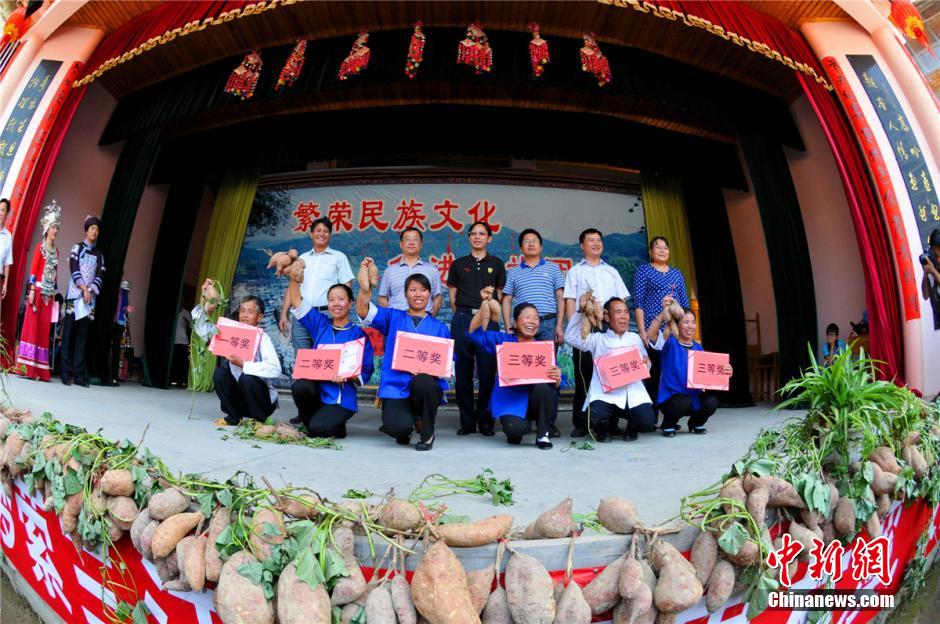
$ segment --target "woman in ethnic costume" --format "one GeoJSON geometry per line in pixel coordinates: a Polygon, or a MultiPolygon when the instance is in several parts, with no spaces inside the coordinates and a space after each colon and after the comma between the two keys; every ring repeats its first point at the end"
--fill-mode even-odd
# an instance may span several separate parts
{"type": "Polygon", "coordinates": [[[23,376],[48,382],[50,378],[50,329],[56,289],[56,280],[58,260],[58,253],[54,243],[59,229],[61,210],[55,200],[46,208],[46,212],[42,220],[43,236],[34,253],[28,278],[28,286],[27,305],[16,358],[16,372],[23,376]]]}

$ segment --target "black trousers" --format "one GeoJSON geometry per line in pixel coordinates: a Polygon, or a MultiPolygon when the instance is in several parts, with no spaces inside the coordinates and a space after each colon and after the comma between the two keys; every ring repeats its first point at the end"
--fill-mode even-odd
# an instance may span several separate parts
{"type": "Polygon", "coordinates": [[[188,345],[184,344],[174,344],[173,349],[171,371],[171,375],[170,379],[172,383],[176,383],[181,386],[188,386],[189,358],[189,352],[188,345]]]}
{"type": "Polygon", "coordinates": [[[583,407],[586,400],[587,390],[590,386],[593,376],[594,367],[592,354],[588,351],[582,351],[572,348],[575,383],[575,388],[572,409],[572,424],[577,429],[587,429],[587,417],[583,407]]]}
{"type": "Polygon", "coordinates": [[[420,440],[425,442],[433,437],[438,406],[444,396],[438,378],[423,374],[413,376],[409,389],[409,397],[401,399],[382,399],[382,431],[395,439],[403,439],[408,437],[420,422],[420,440]]]}
{"type": "Polygon", "coordinates": [[[523,437],[529,430],[529,421],[534,421],[536,425],[537,438],[547,436],[549,425],[554,422],[557,408],[556,396],[556,387],[552,384],[532,384],[529,390],[528,403],[526,417],[522,418],[512,415],[504,415],[500,417],[501,428],[509,439],[523,437]]]}
{"type": "Polygon", "coordinates": [[[592,430],[603,433],[613,430],[621,418],[627,419],[627,433],[653,432],[656,428],[656,417],[651,403],[643,403],[627,409],[599,400],[590,402],[590,417],[592,430]]]}
{"type": "Polygon", "coordinates": [[[301,379],[293,382],[291,388],[292,396],[303,423],[312,437],[346,437],[345,423],[356,413],[338,404],[324,404],[321,399],[319,382],[312,380],[301,379]]]}
{"type": "Polygon", "coordinates": [[[86,341],[91,318],[87,316],[79,320],[75,320],[74,314],[67,314],[64,319],[63,328],[61,381],[74,381],[80,384],[87,382],[85,361],[86,357],[86,341]]]}
{"type": "MultiPolygon", "coordinates": [[[[460,414],[460,427],[465,431],[472,432],[478,430],[482,431],[493,427],[491,417],[487,414],[496,376],[496,358],[477,346],[466,333],[473,316],[467,312],[456,312],[453,317],[451,325],[451,335],[455,341],[455,392],[460,414]],[[476,368],[479,385],[476,406],[474,406],[474,363],[476,368]]],[[[491,321],[487,330],[498,330],[498,324],[491,321]]]]}
{"type": "Polygon", "coordinates": [[[664,431],[677,428],[679,417],[689,416],[689,427],[702,427],[711,415],[717,410],[719,402],[716,396],[704,394],[700,396],[700,407],[697,411],[691,408],[692,396],[684,394],[675,394],[659,406],[664,415],[661,427],[664,431]]]}
{"type": "Polygon", "coordinates": [[[650,377],[643,380],[644,385],[652,401],[654,415],[658,410],[658,403],[657,399],[661,370],[661,352],[655,349],[649,348],[647,350],[651,365],[650,372],[650,377]]]}
{"type": "Polygon", "coordinates": [[[214,383],[215,391],[220,401],[222,412],[226,414],[225,419],[229,424],[236,425],[244,418],[251,418],[263,423],[275,410],[278,402],[271,401],[267,384],[263,378],[242,373],[237,381],[232,374],[228,362],[224,361],[214,372],[214,383]]]}

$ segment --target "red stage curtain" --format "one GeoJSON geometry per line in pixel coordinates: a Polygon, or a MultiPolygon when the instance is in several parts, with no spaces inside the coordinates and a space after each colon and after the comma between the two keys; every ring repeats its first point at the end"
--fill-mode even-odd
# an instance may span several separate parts
{"type": "Polygon", "coordinates": [[[820,85],[798,73],[805,93],[820,121],[832,150],[852,216],[866,283],[866,301],[869,314],[871,349],[872,356],[883,361],[882,371],[886,379],[896,378],[897,383],[903,383],[903,366],[901,333],[902,321],[897,294],[898,277],[891,255],[891,245],[886,226],[865,165],[861,157],[852,131],[833,95],[829,93],[820,85]]]}
{"type": "MultiPolygon", "coordinates": [[[[827,137],[837,165],[852,217],[866,281],[866,301],[869,313],[872,356],[884,362],[881,367],[883,376],[903,384],[902,319],[897,292],[898,277],[891,255],[891,245],[882,213],[854,135],[833,95],[822,85],[800,71],[794,71],[814,109],[827,137]]],[[[803,37],[776,19],[742,3],[725,0],[702,2],[683,0],[654,0],[655,4],[707,20],[729,31],[767,45],[796,61],[812,67],[820,77],[825,75],[820,63],[803,37]]]]}
{"type": "MultiPolygon", "coordinates": [[[[17,313],[26,278],[26,268],[32,252],[30,245],[35,227],[41,212],[44,195],[62,145],[78,107],[88,87],[82,87],[70,91],[49,130],[49,138],[45,143],[39,156],[34,172],[24,195],[20,209],[20,214],[13,238],[14,269],[11,273],[7,297],[3,307],[2,334],[8,345],[12,345],[16,326],[17,313]]],[[[68,260],[68,249],[62,249],[61,241],[58,242],[60,262],[68,260]]],[[[66,198],[61,198],[64,210],[68,210],[66,198]]]]}
{"type": "Polygon", "coordinates": [[[113,32],[98,46],[86,65],[86,70],[82,78],[92,73],[109,59],[118,57],[155,37],[160,36],[167,32],[193,22],[216,17],[223,13],[253,3],[246,0],[190,0],[186,2],[168,2],[140,15],[113,32]]]}

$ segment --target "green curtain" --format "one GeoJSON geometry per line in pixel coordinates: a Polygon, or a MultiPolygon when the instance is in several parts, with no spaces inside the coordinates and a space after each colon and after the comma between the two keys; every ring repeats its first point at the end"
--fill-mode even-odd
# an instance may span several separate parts
{"type": "MultiPolygon", "coordinates": [[[[227,172],[223,178],[216,199],[201,261],[197,285],[197,297],[205,280],[210,277],[218,282],[225,296],[229,295],[236,265],[241,249],[252,203],[258,187],[259,175],[257,168],[227,172]]],[[[204,341],[193,331],[191,342],[190,388],[197,391],[212,391],[213,379],[215,357],[207,349],[204,341]]],[[[217,310],[212,317],[213,323],[224,310],[217,310]]]]}
{"type": "Polygon", "coordinates": [[[644,172],[641,176],[641,191],[644,208],[648,241],[655,236],[665,236],[669,242],[670,252],[670,265],[677,267],[684,275],[690,299],[698,299],[697,282],[690,240],[688,220],[680,180],[671,176],[644,172]]]}

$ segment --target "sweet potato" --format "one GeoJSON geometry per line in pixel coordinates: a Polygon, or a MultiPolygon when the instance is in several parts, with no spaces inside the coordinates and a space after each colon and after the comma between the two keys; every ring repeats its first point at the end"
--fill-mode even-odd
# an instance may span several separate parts
{"type": "MultiPolygon", "coordinates": [[[[507,564],[505,572],[505,582],[508,604],[513,620],[516,624],[550,624],[555,620],[556,606],[553,594],[553,583],[549,574],[541,562],[531,556],[520,553],[513,553],[507,564]]],[[[564,515],[559,515],[560,521],[564,522],[564,515]]]]}
{"type": "MultiPolygon", "coordinates": [[[[186,536],[178,542],[175,551],[176,572],[180,576],[182,580],[186,580],[185,574],[186,566],[186,560],[190,547],[195,541],[195,536],[186,536]]],[[[168,559],[168,565],[172,560],[175,555],[171,555],[168,559]]]]}
{"type": "Polygon", "coordinates": [[[364,599],[361,605],[358,601],[356,602],[349,603],[342,607],[340,620],[340,624],[351,624],[355,621],[365,621],[365,601],[364,599]]]}
{"type": "Polygon", "coordinates": [[[168,581],[177,577],[176,573],[171,572],[169,564],[169,560],[173,560],[175,562],[176,557],[175,552],[170,558],[159,558],[155,559],[154,563],[161,581],[168,581]]]}
{"type": "Polygon", "coordinates": [[[881,537],[882,531],[882,526],[877,511],[874,511],[871,515],[865,522],[864,527],[870,538],[874,539],[875,538],[881,537]]]}
{"type": "Polygon", "coordinates": [[[793,521],[790,525],[788,532],[794,540],[800,542],[803,546],[803,550],[800,554],[799,558],[804,561],[808,559],[810,552],[814,546],[813,539],[818,536],[805,526],[797,522],[793,521]]]}
{"type": "Polygon", "coordinates": [[[185,580],[180,578],[164,582],[161,588],[165,591],[186,592],[191,591],[191,588],[185,580]]]}
{"type": "Polygon", "coordinates": [[[417,620],[417,613],[412,599],[410,586],[403,574],[397,574],[388,583],[392,601],[399,624],[416,624],[417,620]]]}
{"type": "Polygon", "coordinates": [[[806,526],[811,530],[815,530],[821,523],[824,519],[821,513],[815,510],[803,509],[805,510],[800,510],[800,516],[803,523],[806,526]]]}
{"type": "Polygon", "coordinates": [[[0,462],[0,467],[6,467],[15,477],[20,473],[20,467],[15,464],[15,459],[20,453],[23,448],[26,444],[26,440],[22,437],[18,431],[14,430],[7,437],[3,446],[2,462],[0,462]]]}
{"type": "Polygon", "coordinates": [[[275,434],[277,437],[289,440],[301,440],[305,435],[290,425],[285,423],[277,423],[275,430],[275,434]]]}
{"type": "Polygon", "coordinates": [[[324,585],[320,584],[314,589],[296,576],[296,563],[291,563],[282,571],[277,584],[277,620],[279,624],[331,624],[331,608],[329,596],[324,585]]]}
{"type": "Polygon", "coordinates": [[[505,588],[498,586],[490,595],[484,608],[482,616],[482,624],[513,624],[512,616],[509,608],[505,588]]]}
{"type": "Polygon", "coordinates": [[[187,550],[184,567],[181,568],[181,574],[189,584],[193,591],[197,592],[201,592],[205,585],[205,555],[207,547],[207,535],[203,534],[196,537],[187,550]]]}
{"type": "Polygon", "coordinates": [[[835,540],[836,539],[836,535],[833,522],[827,519],[820,527],[823,533],[822,541],[827,544],[835,540]]]}
{"type": "Polygon", "coordinates": [[[173,550],[178,542],[197,526],[204,517],[200,511],[176,514],[162,521],[155,531],[151,543],[151,549],[154,557],[167,557],[173,550]]]}
{"type": "Polygon", "coordinates": [[[472,571],[467,573],[467,577],[468,589],[470,593],[471,601],[477,613],[481,614],[489,597],[490,591],[492,587],[494,576],[494,565],[492,564],[482,569],[472,571]]]}
{"type": "Polygon", "coordinates": [[[704,585],[710,576],[718,557],[718,545],[717,540],[711,532],[706,531],[702,531],[696,538],[693,544],[691,552],[690,559],[696,574],[696,578],[704,585]]]}
{"type": "Polygon", "coordinates": [[[366,622],[373,624],[396,624],[397,618],[393,606],[390,593],[386,585],[382,585],[372,589],[365,603],[366,622]]]}
{"type": "Polygon", "coordinates": [[[408,501],[397,499],[393,499],[384,505],[378,519],[379,524],[385,527],[399,531],[409,531],[421,525],[423,519],[420,511],[415,505],[408,501]]]}
{"type": "Polygon", "coordinates": [[[885,494],[893,494],[898,480],[898,474],[883,471],[877,463],[871,461],[867,463],[871,466],[873,474],[873,479],[871,484],[871,488],[876,497],[885,494]]]}
{"type": "Polygon", "coordinates": [[[447,524],[439,526],[436,529],[441,538],[449,547],[476,547],[495,542],[507,533],[512,526],[513,516],[509,515],[495,515],[475,522],[447,524]]]}
{"type": "Polygon", "coordinates": [[[624,534],[632,534],[635,528],[642,523],[635,507],[630,501],[617,497],[608,497],[602,499],[597,509],[597,515],[598,521],[604,528],[613,533],[624,534]]]}
{"type": "Polygon", "coordinates": [[[263,588],[240,574],[237,570],[239,566],[256,562],[249,552],[239,551],[232,555],[223,565],[214,596],[218,615],[224,624],[273,624],[275,616],[272,603],[266,599],[263,588]]]}
{"type": "Polygon", "coordinates": [[[632,598],[625,598],[614,608],[614,624],[630,624],[645,619],[654,620],[656,616],[656,611],[653,605],[653,598],[652,589],[645,583],[640,583],[636,592],[632,598]],[[652,608],[652,614],[649,613],[652,608]]]}
{"type": "Polygon", "coordinates": [[[275,434],[276,430],[276,426],[272,425],[263,425],[254,430],[254,435],[259,438],[267,438],[271,437],[275,434]]]}
{"type": "Polygon", "coordinates": [[[838,502],[833,522],[836,534],[841,537],[850,537],[855,536],[857,520],[852,501],[846,497],[841,497],[838,502]]]}
{"type": "Polygon", "coordinates": [[[319,513],[316,507],[321,501],[315,496],[308,494],[299,496],[299,500],[295,499],[288,499],[284,502],[283,506],[279,508],[284,514],[293,518],[302,519],[316,519],[319,513]]]}
{"type": "Polygon", "coordinates": [[[827,520],[831,521],[837,508],[840,497],[839,490],[831,481],[828,485],[830,492],[829,507],[827,515],[827,520]]]}
{"type": "Polygon", "coordinates": [[[745,567],[755,564],[759,560],[760,550],[758,544],[752,539],[746,540],[737,553],[733,554],[725,553],[725,557],[734,564],[745,567]]]}
{"type": "Polygon", "coordinates": [[[252,517],[251,532],[249,539],[250,549],[252,553],[259,561],[263,561],[272,555],[273,546],[283,542],[286,537],[286,531],[282,514],[274,508],[259,508],[252,517]]]}
{"type": "Polygon", "coordinates": [[[108,535],[110,540],[112,544],[116,544],[118,542],[123,538],[124,534],[124,530],[123,530],[112,522],[108,524],[108,535]]]}
{"type": "Polygon", "coordinates": [[[614,607],[620,597],[619,592],[619,580],[622,569],[628,555],[624,555],[612,562],[584,587],[582,592],[594,615],[598,615],[607,611],[614,607]]]}
{"type": "MultiPolygon", "coordinates": [[[[741,503],[741,509],[745,508],[747,496],[742,484],[742,479],[735,477],[725,482],[719,494],[719,498],[728,498],[737,501],[741,503]]],[[[737,508],[726,502],[723,506],[725,513],[733,513],[737,508]]]]}
{"type": "Polygon", "coordinates": [[[12,456],[10,462],[10,474],[15,477],[30,470],[28,459],[32,447],[28,441],[20,448],[19,452],[12,456]]]}
{"type": "Polygon", "coordinates": [[[556,615],[554,621],[559,623],[582,624],[590,624],[592,617],[591,607],[586,601],[579,585],[572,578],[569,582],[556,606],[556,615]]]}
{"type": "Polygon", "coordinates": [[[66,502],[61,512],[62,527],[63,533],[69,534],[73,532],[77,529],[78,517],[83,505],[83,496],[82,492],[78,492],[66,498],[66,502]]]}
{"type": "Polygon", "coordinates": [[[570,496],[552,508],[544,512],[538,517],[533,526],[534,533],[542,538],[561,538],[569,536],[577,527],[572,518],[572,508],[573,502],[570,496]]]}
{"type": "Polygon", "coordinates": [[[108,497],[101,492],[100,488],[95,487],[89,496],[86,512],[93,518],[99,518],[108,512],[108,497]]]}
{"type": "Polygon", "coordinates": [[[107,506],[109,514],[114,524],[123,530],[129,530],[132,526],[138,514],[138,509],[136,504],[132,498],[125,496],[112,496],[108,498],[107,506]]]}
{"type": "Polygon", "coordinates": [[[444,542],[438,541],[427,551],[417,567],[412,580],[412,595],[416,609],[422,615],[432,624],[478,624],[480,620],[471,601],[465,572],[458,559],[444,542]]]}
{"type": "Polygon", "coordinates": [[[170,488],[151,496],[148,502],[148,508],[151,518],[158,520],[164,520],[173,515],[186,511],[190,503],[190,498],[174,488],[170,488]]]}
{"type": "Polygon", "coordinates": [[[145,558],[151,561],[155,559],[152,552],[152,540],[157,528],[159,527],[160,522],[152,519],[149,524],[143,529],[141,536],[141,545],[140,552],[145,558]]]}
{"type": "Polygon", "coordinates": [[[367,589],[365,580],[358,562],[354,554],[355,537],[351,530],[345,527],[338,527],[333,532],[333,542],[343,558],[350,575],[341,579],[332,590],[331,601],[331,606],[341,606],[357,600],[367,589]]]}
{"type": "Polygon", "coordinates": [[[889,447],[882,446],[874,448],[868,459],[878,465],[883,471],[895,474],[900,474],[901,469],[894,451],[889,447]]]}
{"type": "Polygon", "coordinates": [[[744,489],[748,494],[755,489],[762,486],[768,489],[769,493],[768,502],[768,507],[793,507],[797,509],[805,509],[806,505],[793,485],[778,477],[772,476],[766,476],[758,478],[749,474],[744,481],[744,489]]]}
{"type": "Polygon", "coordinates": [[[695,571],[693,567],[684,565],[674,557],[669,557],[661,568],[656,586],[653,592],[653,599],[657,609],[661,613],[678,613],[694,606],[702,597],[704,591],[702,585],[695,576],[695,571]]]}
{"type": "Polygon", "coordinates": [[[205,554],[205,575],[207,581],[216,582],[218,580],[222,565],[222,561],[216,546],[216,541],[223,531],[230,523],[230,512],[228,508],[220,507],[214,511],[209,524],[207,544],[205,554]]]}
{"type": "Polygon", "coordinates": [[[655,624],[676,624],[677,620],[677,613],[667,613],[659,612],[656,618],[655,624]]]}
{"type": "Polygon", "coordinates": [[[923,455],[917,447],[909,444],[902,449],[902,457],[906,463],[910,465],[914,470],[916,476],[919,480],[926,474],[928,467],[927,463],[923,455]]]}
{"type": "Polygon", "coordinates": [[[628,557],[624,562],[622,566],[618,582],[618,592],[622,598],[629,600],[635,596],[639,590],[640,586],[645,585],[644,580],[644,570],[640,561],[632,557],[628,557]]]}
{"type": "Polygon", "coordinates": [[[706,597],[706,607],[709,613],[714,613],[723,607],[732,593],[735,583],[735,574],[734,567],[727,560],[722,560],[717,563],[710,576],[707,583],[708,587],[706,597]]]}
{"type": "Polygon", "coordinates": [[[653,545],[650,554],[650,562],[654,571],[659,572],[670,562],[674,562],[678,565],[685,567],[694,577],[695,573],[695,569],[691,562],[685,559],[679,551],[671,544],[663,540],[657,540],[653,545]]]}
{"type": "Polygon", "coordinates": [[[141,539],[144,531],[151,521],[148,508],[145,508],[139,512],[135,518],[130,529],[130,534],[132,543],[138,552],[142,552],[141,547],[141,539]]]}
{"type": "Polygon", "coordinates": [[[747,503],[747,508],[748,512],[752,517],[758,526],[763,526],[765,521],[767,507],[770,495],[770,491],[765,487],[756,487],[748,494],[747,503]]]}
{"type": "Polygon", "coordinates": [[[135,488],[132,475],[130,471],[125,469],[112,469],[104,472],[99,482],[98,486],[102,492],[110,496],[132,496],[135,488]]]}

